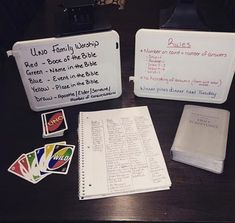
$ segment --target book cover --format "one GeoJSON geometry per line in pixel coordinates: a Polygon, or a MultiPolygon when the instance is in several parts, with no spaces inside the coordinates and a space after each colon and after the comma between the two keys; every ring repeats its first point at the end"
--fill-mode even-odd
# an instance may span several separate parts
{"type": "Polygon", "coordinates": [[[221,173],[223,169],[224,160],[226,155],[226,151],[230,112],[226,110],[222,109],[212,108],[200,106],[190,105],[185,105],[180,121],[173,144],[171,149],[172,155],[172,159],[174,160],[204,169],[217,173],[221,173]]]}

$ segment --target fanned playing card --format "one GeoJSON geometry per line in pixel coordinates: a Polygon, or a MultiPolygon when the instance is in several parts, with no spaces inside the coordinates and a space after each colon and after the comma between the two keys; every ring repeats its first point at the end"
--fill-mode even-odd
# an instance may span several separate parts
{"type": "Polygon", "coordinates": [[[45,149],[44,147],[40,147],[42,148],[35,149],[36,158],[37,160],[38,166],[40,173],[41,176],[45,175],[49,175],[51,173],[49,173],[42,171],[42,168],[40,168],[44,165],[45,157],[45,149]]]}
{"type": "Polygon", "coordinates": [[[22,154],[8,169],[8,171],[34,184],[36,184],[47,176],[51,174],[67,174],[69,169],[70,164],[71,162],[75,147],[74,145],[66,145],[66,141],[58,142],[47,144],[42,147],[36,149],[26,154],[22,154]]]}
{"type": "Polygon", "coordinates": [[[44,147],[44,153],[40,160],[39,166],[40,164],[40,170],[43,172],[47,172],[47,169],[48,161],[50,158],[54,148],[56,144],[58,144],[65,145],[66,143],[66,141],[63,141],[54,143],[48,144],[47,143],[44,147]]]}
{"type": "Polygon", "coordinates": [[[31,173],[33,181],[36,183],[38,182],[45,177],[40,174],[40,170],[38,164],[35,151],[33,151],[26,154],[26,155],[29,165],[30,170],[28,171],[31,173]]]}
{"type": "Polygon", "coordinates": [[[48,166],[46,171],[53,173],[62,174],[67,174],[71,161],[74,151],[75,146],[71,145],[55,145],[51,154],[51,156],[49,160],[48,161],[48,166]]]}
{"type": "Polygon", "coordinates": [[[21,160],[25,160],[27,155],[23,154],[8,168],[8,171],[32,183],[33,183],[33,181],[29,176],[29,168],[25,165],[20,162],[21,160]]]}

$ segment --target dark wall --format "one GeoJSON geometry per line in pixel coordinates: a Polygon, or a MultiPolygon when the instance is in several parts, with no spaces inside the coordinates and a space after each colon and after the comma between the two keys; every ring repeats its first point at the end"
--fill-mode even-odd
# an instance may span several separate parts
{"type": "Polygon", "coordinates": [[[3,0],[1,1],[0,10],[0,56],[1,56],[0,60],[3,59],[6,50],[10,49],[15,41],[21,39],[24,33],[31,21],[34,16],[42,5],[44,1],[42,0],[33,1],[31,0],[3,0]]]}

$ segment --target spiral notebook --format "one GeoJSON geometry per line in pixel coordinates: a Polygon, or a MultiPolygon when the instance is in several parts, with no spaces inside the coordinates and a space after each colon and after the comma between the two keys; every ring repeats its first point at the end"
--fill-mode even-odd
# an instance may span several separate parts
{"type": "Polygon", "coordinates": [[[171,185],[171,181],[169,177],[167,169],[155,130],[147,106],[135,107],[89,112],[80,112],[79,117],[79,126],[78,130],[80,151],[79,156],[79,199],[82,200],[138,193],[169,189],[171,185]]]}

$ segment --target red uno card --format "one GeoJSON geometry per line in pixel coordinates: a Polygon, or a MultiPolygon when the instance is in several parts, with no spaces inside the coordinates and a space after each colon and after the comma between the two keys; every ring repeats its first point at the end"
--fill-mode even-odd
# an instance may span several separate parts
{"type": "Polygon", "coordinates": [[[33,183],[33,181],[30,176],[29,167],[27,161],[26,156],[27,155],[23,154],[8,168],[8,171],[28,181],[32,183],[33,183]]]}

